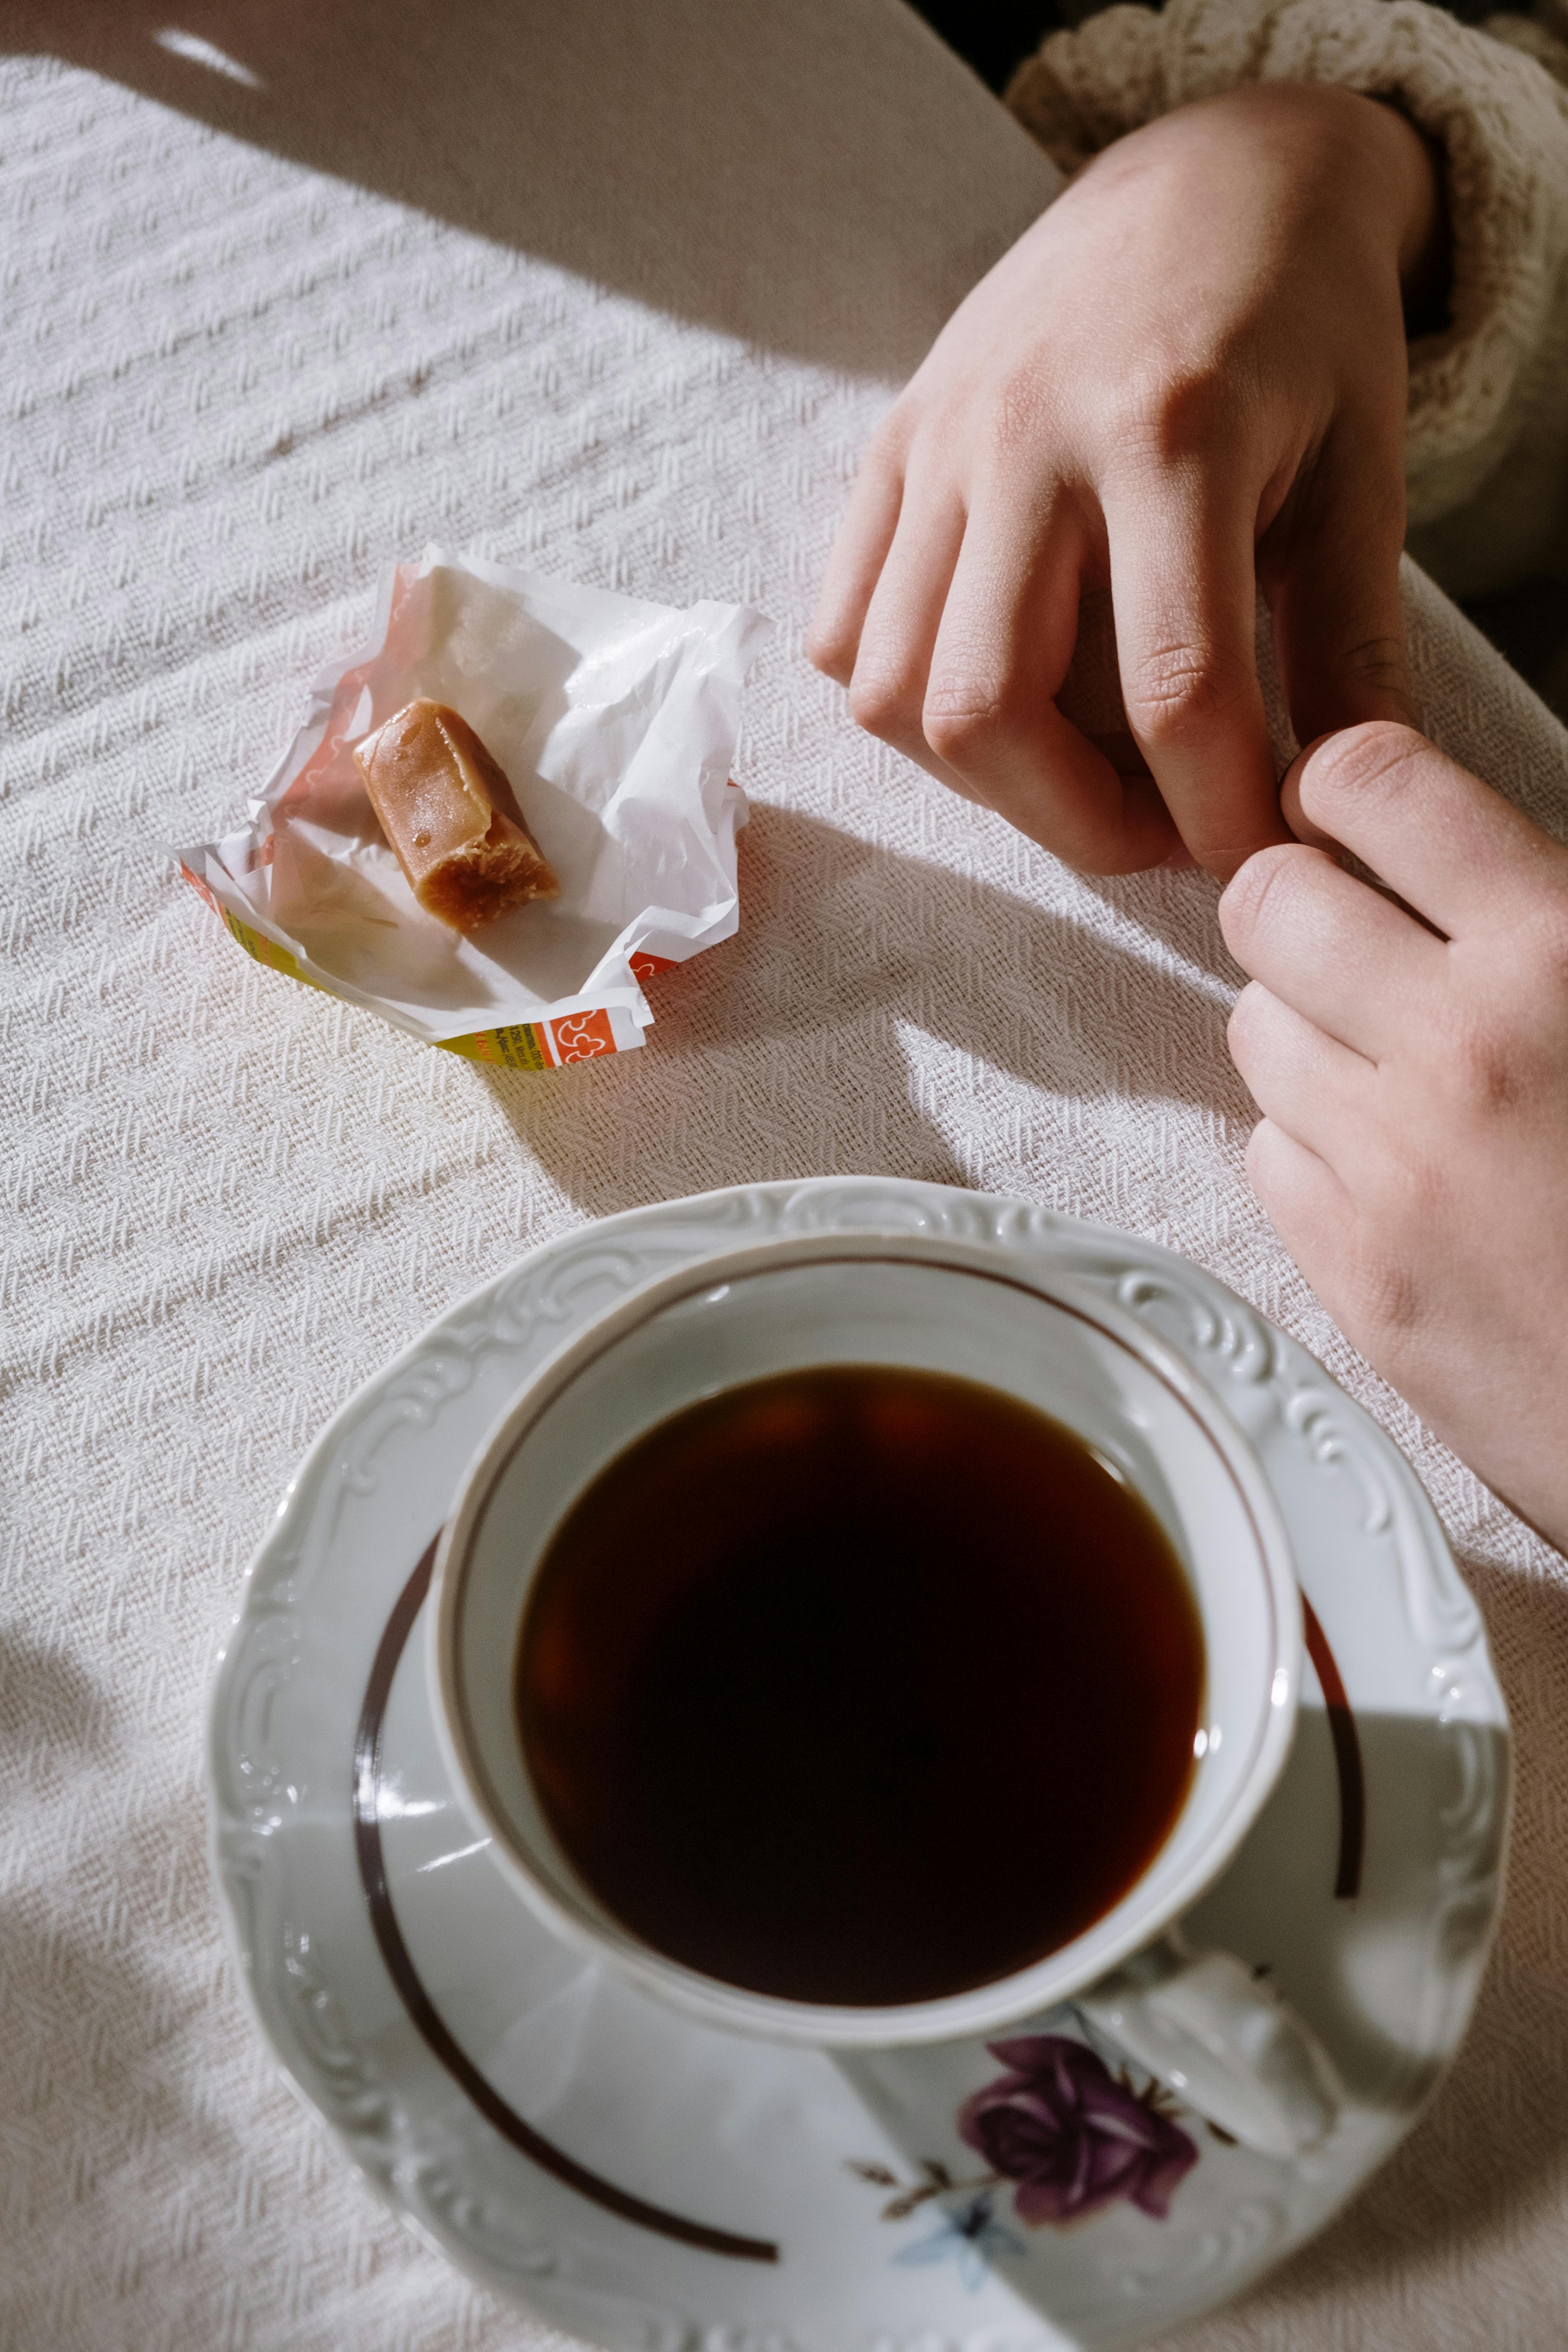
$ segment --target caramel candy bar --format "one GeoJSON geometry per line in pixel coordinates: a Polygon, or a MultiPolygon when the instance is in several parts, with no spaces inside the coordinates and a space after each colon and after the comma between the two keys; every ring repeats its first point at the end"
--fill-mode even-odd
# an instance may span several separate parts
{"type": "Polygon", "coordinates": [[[555,896],[559,881],[521,819],[508,779],[473,730],[456,711],[426,698],[412,700],[353,749],[375,814],[420,906],[456,929],[471,931],[534,898],[555,896]]]}

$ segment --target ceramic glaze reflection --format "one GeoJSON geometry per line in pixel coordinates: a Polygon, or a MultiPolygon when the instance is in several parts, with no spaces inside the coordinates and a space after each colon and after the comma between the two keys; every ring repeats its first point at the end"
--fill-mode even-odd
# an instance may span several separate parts
{"type": "Polygon", "coordinates": [[[834,1365],[770,1376],[686,1407],[610,1464],[568,1514],[543,1559],[520,1640],[517,1697],[526,1759],[556,1837],[584,1881],[624,1925],[658,1951],[720,1980],[786,1999],[871,2006],[934,1999],[1003,1977],[1054,1951],[1111,1908],[1157,1854],[1186,1796],[1204,1691],[1204,1640],[1185,1574],[1152,1512],[1076,1435],[1018,1399],[967,1380],[909,1368],[834,1365]]]}

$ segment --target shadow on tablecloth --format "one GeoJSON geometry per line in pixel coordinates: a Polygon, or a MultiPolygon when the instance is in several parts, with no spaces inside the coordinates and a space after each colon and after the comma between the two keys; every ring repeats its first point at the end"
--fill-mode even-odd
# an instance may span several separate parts
{"type": "Polygon", "coordinates": [[[649,984],[657,1026],[635,1060],[538,1076],[475,1066],[522,1143],[587,1215],[732,1183],[872,1169],[940,1182],[973,1183],[984,1171],[963,1165],[925,1111],[910,1047],[915,1032],[973,1056],[977,1083],[987,1070],[1022,1080],[1049,1098],[1040,1116],[1067,1118],[1084,1098],[1119,1100],[1134,1125],[1152,1125],[1162,1102],[1193,1106],[1249,1128],[1256,1112],[1226,1052],[1226,984],[1192,968],[1194,937],[1212,953],[1214,884],[1199,874],[1141,877],[1141,896],[1188,898],[1185,957],[1137,952],[1132,925],[1123,940],[944,866],[876,845],[795,811],[757,803],[741,840],[743,921],[740,936],[649,984]],[[868,1160],[868,1104],[877,1147],[868,1160]]]}
{"type": "Polygon", "coordinates": [[[5,47],[63,58],[255,145],[757,345],[899,380],[911,372],[952,307],[1049,199],[1058,174],[996,101],[897,0],[852,8],[834,0],[714,5],[711,0],[334,0],[331,6],[189,0],[175,14],[161,0],[13,0],[5,9],[5,47]]]}
{"type": "MultiPolygon", "coordinates": [[[[784,7],[714,6],[702,0],[598,0],[589,8],[518,0],[342,0],[332,7],[253,7],[245,0],[190,0],[172,30],[164,0],[86,0],[66,12],[39,0],[16,0],[4,10],[5,47],[52,55],[111,79],[242,140],[755,344],[900,382],[913,370],[952,307],[1053,193],[1055,172],[969,73],[931,71],[926,33],[892,0],[883,14],[811,0],[784,7]],[[987,156],[984,189],[976,188],[973,158],[987,156]],[[890,58],[910,69],[890,80],[890,58]]],[[[1535,582],[1466,605],[1471,618],[1557,715],[1568,720],[1568,582],[1535,582]]],[[[995,27],[1001,51],[1016,44],[1023,11],[995,27]]],[[[926,9],[951,41],[963,11],[926,9]]],[[[1039,32],[1055,13],[1041,0],[1039,32]]]]}
{"type": "MultiPolygon", "coordinates": [[[[1542,1964],[1561,1925],[1562,1811],[1568,1800],[1568,1587],[1470,1559],[1461,1570],[1482,1608],[1515,1735],[1515,1811],[1506,1904],[1471,2028],[1452,2072],[1421,2121],[1368,2189],[1326,2232],[1234,2310],[1237,2343],[1291,2341],[1291,2326],[1373,2279],[1385,2289],[1406,2268],[1412,2276],[1438,2246],[1458,2264],[1469,2246],[1524,2236],[1531,2207],[1557,2205],[1568,2156],[1568,1971],[1542,1964]]],[[[1499,2316],[1499,2340],[1534,2345],[1561,2342],[1561,2311],[1541,2308],[1537,2279],[1529,2298],[1499,2316]]],[[[1215,2352],[1228,2340],[1229,2314],[1211,2326],[1215,2352]]]]}

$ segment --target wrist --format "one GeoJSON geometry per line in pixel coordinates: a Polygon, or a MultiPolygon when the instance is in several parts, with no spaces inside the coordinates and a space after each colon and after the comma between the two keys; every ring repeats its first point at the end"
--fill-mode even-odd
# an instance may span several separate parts
{"type": "Polygon", "coordinates": [[[1375,134],[1385,159],[1393,215],[1398,232],[1398,274],[1409,339],[1439,331],[1447,320],[1451,274],[1449,226],[1442,151],[1391,99],[1361,97],[1358,102],[1376,114],[1375,134]]]}
{"type": "Polygon", "coordinates": [[[1437,331],[1447,323],[1449,286],[1449,238],[1442,152],[1394,101],[1329,82],[1278,80],[1248,83],[1175,109],[1106,148],[1074,185],[1142,172],[1157,157],[1176,157],[1201,194],[1221,205],[1245,200],[1315,242],[1333,218],[1351,222],[1394,267],[1409,338],[1437,331]]]}

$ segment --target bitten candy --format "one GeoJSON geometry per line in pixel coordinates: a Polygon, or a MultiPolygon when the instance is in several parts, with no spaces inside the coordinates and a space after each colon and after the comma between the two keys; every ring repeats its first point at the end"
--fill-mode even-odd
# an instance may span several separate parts
{"type": "Polygon", "coordinates": [[[353,752],[376,816],[421,908],[456,929],[471,931],[532,898],[557,895],[558,879],[526,824],[505,813],[517,805],[509,780],[472,728],[452,709],[422,697],[408,703],[355,747],[353,752]]]}

